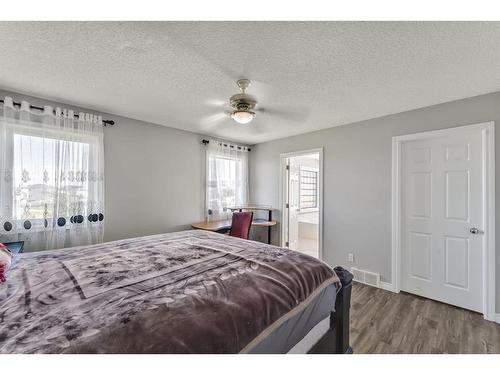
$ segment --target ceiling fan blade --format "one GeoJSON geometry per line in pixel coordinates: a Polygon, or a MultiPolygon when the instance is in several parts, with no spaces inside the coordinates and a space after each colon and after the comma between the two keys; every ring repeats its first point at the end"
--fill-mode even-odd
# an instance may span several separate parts
{"type": "Polygon", "coordinates": [[[225,108],[229,108],[230,106],[228,102],[223,100],[217,99],[208,99],[204,104],[210,107],[225,108]]]}
{"type": "Polygon", "coordinates": [[[280,106],[274,106],[271,108],[258,108],[258,112],[262,113],[262,114],[280,118],[291,121],[296,122],[304,122],[308,117],[311,110],[307,108],[303,108],[280,106]]]}
{"type": "Polygon", "coordinates": [[[224,123],[224,121],[230,119],[227,113],[223,112],[222,112],[207,116],[201,119],[199,123],[202,129],[206,131],[208,131],[212,130],[216,127],[224,123]]]}

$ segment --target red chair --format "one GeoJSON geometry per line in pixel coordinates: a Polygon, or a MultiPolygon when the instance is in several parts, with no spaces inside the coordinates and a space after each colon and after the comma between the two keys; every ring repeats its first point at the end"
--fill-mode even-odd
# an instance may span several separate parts
{"type": "Polygon", "coordinates": [[[229,234],[231,236],[238,237],[244,239],[248,239],[253,218],[253,212],[234,212],[232,216],[232,223],[231,228],[229,234]]]}

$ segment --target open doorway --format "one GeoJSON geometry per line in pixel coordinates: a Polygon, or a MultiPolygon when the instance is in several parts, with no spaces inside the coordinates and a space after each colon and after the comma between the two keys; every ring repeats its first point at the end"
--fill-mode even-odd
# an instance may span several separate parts
{"type": "Polygon", "coordinates": [[[318,149],[285,154],[281,155],[283,189],[281,195],[283,219],[282,232],[282,246],[299,251],[317,258],[321,258],[322,191],[322,150],[318,149]]]}

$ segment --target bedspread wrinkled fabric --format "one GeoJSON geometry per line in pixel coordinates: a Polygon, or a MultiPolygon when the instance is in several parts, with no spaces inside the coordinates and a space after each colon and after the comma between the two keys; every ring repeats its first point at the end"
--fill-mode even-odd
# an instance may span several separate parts
{"type": "Polygon", "coordinates": [[[238,353],[275,322],[286,314],[290,314],[318,290],[332,284],[341,284],[331,267],[309,256],[282,248],[203,231],[185,231],[130,239],[89,246],[24,254],[23,259],[12,272],[0,296],[0,353],[238,353]]]}

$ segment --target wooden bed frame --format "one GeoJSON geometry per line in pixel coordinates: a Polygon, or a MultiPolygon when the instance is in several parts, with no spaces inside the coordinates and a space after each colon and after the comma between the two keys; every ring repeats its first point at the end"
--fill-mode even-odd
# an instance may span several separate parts
{"type": "Polygon", "coordinates": [[[353,276],[350,272],[341,267],[335,267],[335,271],[340,279],[342,286],[336,297],[335,307],[335,311],[330,314],[330,328],[325,334],[311,349],[308,353],[315,354],[352,354],[353,350],[349,342],[350,301],[351,301],[352,284],[353,276]]]}

